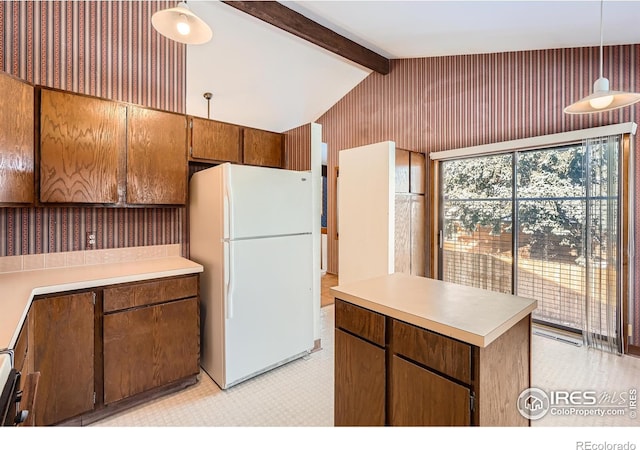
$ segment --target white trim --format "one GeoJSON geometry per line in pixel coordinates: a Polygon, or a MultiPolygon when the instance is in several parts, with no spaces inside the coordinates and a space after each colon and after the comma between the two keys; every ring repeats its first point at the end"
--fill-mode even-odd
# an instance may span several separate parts
{"type": "Polygon", "coordinates": [[[516,140],[506,141],[483,145],[449,150],[434,152],[430,152],[429,156],[431,160],[442,160],[509,152],[510,151],[520,151],[530,149],[551,147],[581,141],[585,139],[624,134],[636,135],[637,125],[634,121],[625,123],[610,125],[554,134],[539,136],[516,140]]]}

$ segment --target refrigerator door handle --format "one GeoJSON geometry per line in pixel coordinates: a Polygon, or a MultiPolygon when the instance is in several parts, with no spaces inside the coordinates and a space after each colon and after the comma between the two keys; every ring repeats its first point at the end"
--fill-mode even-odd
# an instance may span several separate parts
{"type": "Polygon", "coordinates": [[[229,319],[228,306],[228,300],[230,284],[230,270],[231,272],[230,263],[230,254],[229,256],[230,248],[230,243],[227,241],[223,241],[223,248],[224,266],[223,295],[224,301],[225,317],[229,319]]]}
{"type": "Polygon", "coordinates": [[[225,316],[226,314],[226,319],[233,319],[233,263],[234,259],[233,254],[233,242],[226,242],[225,245],[228,250],[225,254],[228,258],[226,262],[227,266],[226,275],[226,293],[225,297],[226,301],[225,310],[226,308],[225,316]]]}
{"type": "Polygon", "coordinates": [[[231,171],[228,167],[225,171],[225,197],[227,210],[225,215],[227,219],[225,225],[227,228],[225,231],[225,238],[233,239],[234,222],[232,202],[233,194],[232,190],[231,175],[231,171]]]}

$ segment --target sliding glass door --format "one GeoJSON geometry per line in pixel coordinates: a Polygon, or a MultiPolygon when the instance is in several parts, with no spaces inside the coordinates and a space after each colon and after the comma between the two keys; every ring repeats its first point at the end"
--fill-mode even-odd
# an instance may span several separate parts
{"type": "Polygon", "coordinates": [[[535,320],[565,329],[583,333],[589,344],[595,346],[608,345],[612,351],[619,351],[620,314],[619,163],[620,138],[610,137],[568,146],[444,161],[440,162],[440,276],[442,280],[538,299],[538,307],[533,316],[535,320]]]}

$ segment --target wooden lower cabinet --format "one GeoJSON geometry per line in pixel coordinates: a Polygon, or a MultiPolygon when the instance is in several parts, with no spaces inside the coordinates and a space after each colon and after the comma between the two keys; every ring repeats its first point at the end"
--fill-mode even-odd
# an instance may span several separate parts
{"type": "Polygon", "coordinates": [[[412,426],[529,426],[530,422],[517,411],[517,398],[522,391],[530,386],[531,319],[529,314],[487,346],[481,348],[335,298],[335,399],[334,422],[335,426],[376,425],[412,426]]]}
{"type": "Polygon", "coordinates": [[[335,356],[336,354],[334,404],[335,424],[341,426],[380,426],[385,424],[385,350],[366,341],[338,329],[335,334],[335,356]]]}
{"type": "Polygon", "coordinates": [[[390,376],[390,400],[391,398],[389,425],[398,426],[468,426],[471,422],[471,412],[470,408],[471,396],[470,389],[393,354],[391,361],[390,376]]]}
{"type": "Polygon", "coordinates": [[[104,403],[109,404],[189,376],[199,374],[199,343],[198,298],[189,299],[113,313],[104,316],[103,342],[104,348],[104,403]]]}
{"type": "Polygon", "coordinates": [[[28,327],[29,337],[28,372],[40,372],[41,376],[38,386],[37,402],[35,410],[35,425],[53,425],[70,418],[94,410],[94,292],[81,292],[72,294],[41,298],[34,301],[29,312],[28,327]]]}
{"type": "Polygon", "coordinates": [[[20,367],[24,381],[29,373],[40,372],[33,414],[35,425],[85,425],[163,394],[169,393],[195,383],[199,374],[200,336],[198,274],[108,286],[98,289],[35,297],[15,346],[16,367],[20,367]],[[111,309],[119,305],[127,305],[119,310],[108,312],[107,303],[111,309]],[[114,301],[116,295],[122,297],[119,302],[114,301]]]}

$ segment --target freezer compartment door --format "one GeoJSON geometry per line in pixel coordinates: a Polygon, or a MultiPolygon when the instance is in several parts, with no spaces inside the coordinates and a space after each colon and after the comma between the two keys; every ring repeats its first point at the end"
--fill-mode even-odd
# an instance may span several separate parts
{"type": "Polygon", "coordinates": [[[226,301],[225,326],[225,384],[230,385],[313,348],[312,245],[311,235],[294,236],[236,241],[230,243],[230,284],[226,301]]]}
{"type": "Polygon", "coordinates": [[[304,172],[260,167],[229,165],[225,175],[226,194],[229,210],[229,233],[228,238],[233,239],[305,233],[312,232],[311,172],[304,172]]]}

